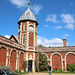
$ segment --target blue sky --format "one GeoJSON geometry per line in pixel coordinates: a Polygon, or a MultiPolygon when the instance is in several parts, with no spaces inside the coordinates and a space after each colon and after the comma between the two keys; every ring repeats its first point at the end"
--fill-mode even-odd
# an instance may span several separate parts
{"type": "MultiPolygon", "coordinates": [[[[62,46],[62,39],[67,39],[67,45],[70,46],[75,46],[75,0],[30,0],[30,4],[31,4],[30,6],[31,10],[34,14],[36,17],[39,24],[38,27],[38,44],[42,44],[46,46],[62,46]]],[[[18,25],[17,23],[21,15],[26,11],[28,7],[27,4],[28,0],[0,0],[0,35],[7,37],[11,36],[13,34],[17,36],[18,36],[18,25]]]]}

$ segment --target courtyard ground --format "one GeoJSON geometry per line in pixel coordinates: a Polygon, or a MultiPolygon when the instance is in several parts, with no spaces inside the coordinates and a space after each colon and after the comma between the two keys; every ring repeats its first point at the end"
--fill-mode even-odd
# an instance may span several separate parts
{"type": "MultiPolygon", "coordinates": [[[[28,74],[22,74],[25,75],[50,75],[47,73],[30,73],[28,74]]],[[[52,73],[52,75],[75,75],[75,74],[63,74],[59,73],[61,74],[56,73],[52,73]]]]}

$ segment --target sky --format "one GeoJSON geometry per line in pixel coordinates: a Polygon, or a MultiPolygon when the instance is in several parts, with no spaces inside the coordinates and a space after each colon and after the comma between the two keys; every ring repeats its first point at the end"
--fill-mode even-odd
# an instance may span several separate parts
{"type": "MultiPolygon", "coordinates": [[[[30,0],[30,8],[32,12],[33,12],[36,17],[39,24],[38,27],[38,45],[41,44],[47,47],[49,46],[54,47],[63,46],[63,42],[62,39],[67,39],[67,46],[75,46],[75,0],[30,0]]],[[[0,0],[0,35],[4,36],[5,37],[9,38],[12,34],[18,37],[18,24],[17,24],[19,20],[19,19],[23,13],[27,10],[28,6],[27,4],[29,0],[0,0]]]]}

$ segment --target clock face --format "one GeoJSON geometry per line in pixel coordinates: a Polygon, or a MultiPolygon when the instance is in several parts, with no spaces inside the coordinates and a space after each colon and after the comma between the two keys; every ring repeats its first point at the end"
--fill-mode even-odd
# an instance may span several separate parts
{"type": "Polygon", "coordinates": [[[33,26],[30,26],[29,29],[31,31],[33,31],[34,27],[33,29],[33,26]]]}

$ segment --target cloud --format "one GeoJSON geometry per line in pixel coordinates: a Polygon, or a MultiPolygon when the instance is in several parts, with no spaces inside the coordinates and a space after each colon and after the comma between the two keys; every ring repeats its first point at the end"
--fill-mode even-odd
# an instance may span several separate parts
{"type": "Polygon", "coordinates": [[[33,6],[31,6],[32,11],[36,14],[39,14],[39,12],[42,8],[42,6],[40,5],[36,5],[36,4],[33,6]]]}
{"type": "Polygon", "coordinates": [[[62,37],[67,38],[65,37],[69,37],[69,34],[64,34],[62,37]]]}
{"type": "Polygon", "coordinates": [[[65,28],[73,30],[74,28],[75,19],[74,18],[71,14],[61,14],[63,24],[64,23],[65,23],[67,24],[63,27],[65,28]]]}
{"type": "Polygon", "coordinates": [[[75,21],[72,15],[68,14],[61,14],[62,20],[62,22],[67,23],[72,23],[70,24],[75,23],[75,21]]]}
{"type": "Polygon", "coordinates": [[[48,15],[46,19],[46,23],[47,22],[59,23],[60,22],[56,20],[57,16],[54,14],[50,14],[52,15],[48,15]]]}
{"type": "MultiPolygon", "coordinates": [[[[17,6],[17,8],[23,8],[27,7],[28,1],[29,0],[9,0],[11,3],[17,6]]],[[[35,14],[39,14],[39,12],[42,8],[42,6],[40,5],[36,5],[36,4],[32,6],[30,6],[30,7],[35,14]]]]}
{"type": "Polygon", "coordinates": [[[63,27],[61,26],[56,26],[55,29],[61,29],[63,27]]]}
{"type": "Polygon", "coordinates": [[[17,8],[19,8],[27,6],[26,4],[28,3],[28,0],[9,0],[11,3],[17,6],[17,8]]]}
{"type": "Polygon", "coordinates": [[[44,25],[45,27],[49,27],[49,25],[44,25]]]}
{"type": "Polygon", "coordinates": [[[11,37],[9,35],[5,35],[5,37],[9,39],[11,37]]]}
{"type": "Polygon", "coordinates": [[[67,24],[65,27],[65,28],[73,30],[74,29],[74,25],[72,24],[67,24]]]}
{"type": "Polygon", "coordinates": [[[47,47],[51,46],[52,47],[56,47],[63,46],[63,42],[62,39],[56,38],[52,38],[54,39],[49,40],[43,37],[39,36],[38,37],[37,42],[38,40],[38,45],[42,44],[43,45],[47,47]]]}

